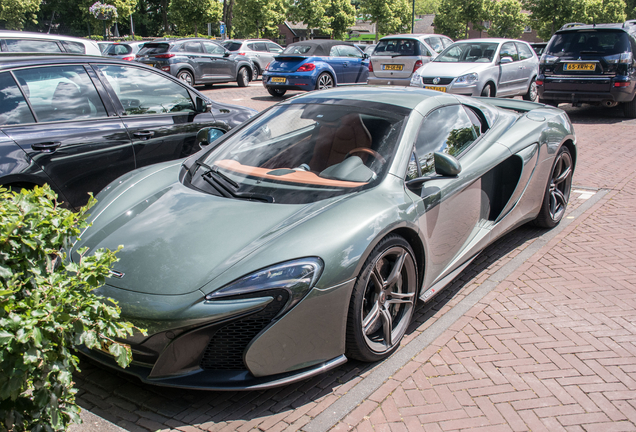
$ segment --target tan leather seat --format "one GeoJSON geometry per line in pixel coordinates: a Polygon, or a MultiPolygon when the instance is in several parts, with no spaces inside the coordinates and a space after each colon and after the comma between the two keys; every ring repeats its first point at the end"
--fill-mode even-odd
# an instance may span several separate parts
{"type": "MultiPolygon", "coordinates": [[[[321,124],[316,136],[313,156],[309,164],[311,171],[319,172],[332,165],[342,162],[350,151],[356,148],[370,148],[372,143],[372,137],[368,130],[357,113],[351,113],[342,117],[339,122],[327,123],[326,122],[321,124]]],[[[364,162],[364,155],[357,155],[363,158],[364,162]]]]}

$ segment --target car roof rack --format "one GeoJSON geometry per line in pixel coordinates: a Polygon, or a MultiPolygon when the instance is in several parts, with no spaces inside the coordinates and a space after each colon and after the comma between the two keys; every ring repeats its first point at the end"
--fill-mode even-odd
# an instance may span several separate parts
{"type": "Polygon", "coordinates": [[[570,28],[587,25],[588,24],[577,22],[573,22],[571,23],[567,23],[562,26],[559,30],[569,29],[570,28]]]}
{"type": "Polygon", "coordinates": [[[623,24],[622,28],[624,28],[629,25],[636,25],[636,20],[626,20],[623,24]]]}

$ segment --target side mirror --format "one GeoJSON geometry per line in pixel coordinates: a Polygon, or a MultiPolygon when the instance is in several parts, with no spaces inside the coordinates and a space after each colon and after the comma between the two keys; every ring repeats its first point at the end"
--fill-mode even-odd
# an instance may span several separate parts
{"type": "Polygon", "coordinates": [[[458,160],[453,156],[446,153],[438,152],[434,152],[434,158],[435,172],[439,175],[449,177],[454,177],[458,175],[461,171],[461,166],[458,160]]]}
{"type": "Polygon", "coordinates": [[[224,55],[224,57],[229,57],[231,53],[229,50],[225,50],[224,55]]]}
{"type": "Polygon", "coordinates": [[[507,56],[501,58],[499,63],[501,64],[505,64],[513,62],[513,59],[511,57],[507,56]]]}
{"type": "Polygon", "coordinates": [[[202,149],[206,147],[214,142],[223,135],[226,133],[223,130],[211,127],[207,127],[202,129],[198,132],[195,140],[197,145],[202,149]]]}
{"type": "Polygon", "coordinates": [[[361,58],[366,59],[368,59],[370,57],[369,54],[365,53],[363,53],[363,57],[361,58]]]}
{"type": "Polygon", "coordinates": [[[201,113],[210,112],[211,110],[211,105],[210,105],[202,98],[198,96],[196,98],[196,111],[197,113],[201,113]]]}

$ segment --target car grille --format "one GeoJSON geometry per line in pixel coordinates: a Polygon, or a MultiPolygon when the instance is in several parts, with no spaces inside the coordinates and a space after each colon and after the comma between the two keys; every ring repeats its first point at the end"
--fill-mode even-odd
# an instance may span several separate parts
{"type": "Polygon", "coordinates": [[[446,85],[447,85],[451,83],[454,78],[440,78],[440,81],[436,84],[432,83],[435,78],[436,77],[424,77],[422,78],[423,84],[446,85]]]}
{"type": "Polygon", "coordinates": [[[240,299],[269,296],[275,298],[264,309],[256,313],[230,322],[219,329],[208,343],[201,360],[200,365],[202,369],[225,370],[246,370],[247,368],[243,361],[243,354],[248,345],[258,334],[270,324],[287,302],[289,295],[286,290],[269,290],[238,297],[231,297],[231,299],[240,299]]]}

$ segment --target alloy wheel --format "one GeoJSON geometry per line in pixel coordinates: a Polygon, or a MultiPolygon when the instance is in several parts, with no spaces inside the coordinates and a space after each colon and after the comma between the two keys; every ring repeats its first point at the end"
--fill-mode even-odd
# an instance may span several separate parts
{"type": "Polygon", "coordinates": [[[322,90],[334,87],[332,78],[329,74],[325,73],[319,77],[318,84],[318,90],[322,90]]]}
{"type": "Polygon", "coordinates": [[[538,92],[537,86],[535,81],[533,80],[530,86],[529,95],[529,100],[534,102],[535,101],[537,100],[538,92]]]}
{"type": "Polygon", "coordinates": [[[380,353],[390,351],[402,338],[409,324],[411,313],[415,303],[416,271],[413,259],[408,251],[400,246],[394,246],[382,253],[373,264],[373,271],[369,274],[362,304],[361,325],[364,338],[367,345],[373,352],[380,353]]]}
{"type": "Polygon", "coordinates": [[[573,169],[572,168],[572,159],[569,152],[561,152],[555,164],[551,177],[549,189],[549,207],[550,217],[555,221],[559,221],[562,217],[568,204],[571,187],[573,169]]]}
{"type": "Polygon", "coordinates": [[[191,74],[188,72],[184,71],[180,73],[179,72],[178,78],[186,83],[191,86],[192,86],[193,82],[193,78],[191,74]]]}

